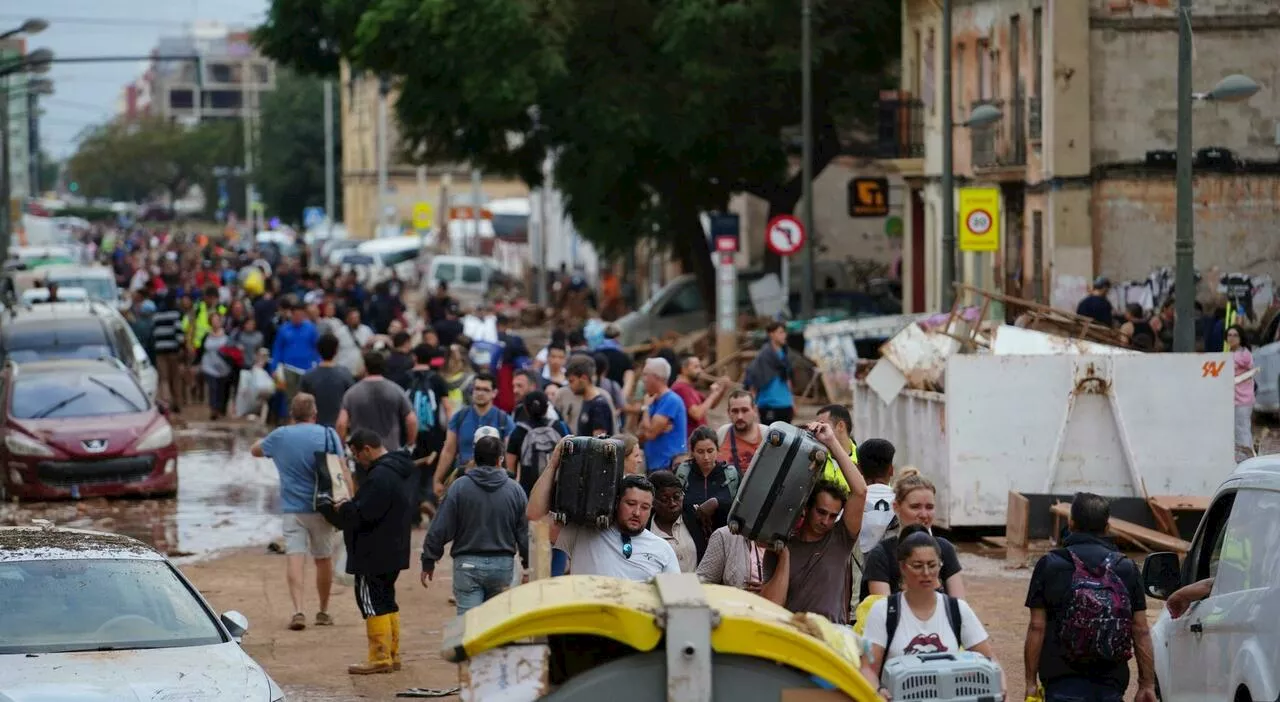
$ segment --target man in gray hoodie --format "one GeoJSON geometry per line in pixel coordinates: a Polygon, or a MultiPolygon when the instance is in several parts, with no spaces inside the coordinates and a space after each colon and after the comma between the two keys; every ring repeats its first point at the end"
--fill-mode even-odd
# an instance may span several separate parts
{"type": "Polygon", "coordinates": [[[423,546],[421,582],[425,588],[433,578],[435,565],[442,557],[446,543],[452,543],[450,554],[453,560],[453,592],[459,616],[508,589],[514,580],[514,555],[519,554],[523,567],[528,568],[528,522],[526,516],[527,499],[523,489],[499,464],[504,452],[503,440],[493,430],[484,433],[478,432],[474,447],[475,465],[454,481],[445,495],[431,524],[423,546]]]}

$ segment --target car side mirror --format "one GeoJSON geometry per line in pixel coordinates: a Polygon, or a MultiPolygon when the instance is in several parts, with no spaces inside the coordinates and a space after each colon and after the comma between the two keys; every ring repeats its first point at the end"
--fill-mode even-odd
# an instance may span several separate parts
{"type": "Polygon", "coordinates": [[[237,643],[241,643],[242,638],[249,628],[249,623],[246,617],[237,611],[232,610],[222,614],[220,620],[229,633],[237,643]]]}
{"type": "Polygon", "coordinates": [[[1169,552],[1149,554],[1144,561],[1142,574],[1146,592],[1148,596],[1161,600],[1166,600],[1181,587],[1180,565],[1177,554],[1169,552]]]}

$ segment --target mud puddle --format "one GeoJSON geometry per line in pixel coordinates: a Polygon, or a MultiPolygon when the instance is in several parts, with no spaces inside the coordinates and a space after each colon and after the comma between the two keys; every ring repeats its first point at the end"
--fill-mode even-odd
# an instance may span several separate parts
{"type": "Polygon", "coordinates": [[[277,472],[270,460],[254,458],[248,451],[255,437],[231,430],[201,428],[179,431],[179,488],[177,498],[163,499],[97,498],[71,502],[41,502],[0,505],[0,525],[29,525],[32,519],[48,519],[60,526],[115,532],[136,538],[175,558],[188,559],[229,548],[268,543],[279,533],[277,472]]]}

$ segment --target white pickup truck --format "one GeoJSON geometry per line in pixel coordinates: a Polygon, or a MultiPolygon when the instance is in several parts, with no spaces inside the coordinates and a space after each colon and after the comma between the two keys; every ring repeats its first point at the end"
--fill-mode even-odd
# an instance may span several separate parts
{"type": "Polygon", "coordinates": [[[1145,512],[1145,495],[1211,495],[1233,469],[1233,373],[1227,354],[1167,354],[1105,355],[952,355],[945,363],[945,394],[905,389],[885,400],[863,381],[854,385],[854,436],[860,441],[875,437],[889,439],[897,448],[896,466],[914,466],[938,488],[937,523],[944,528],[1004,526],[1010,490],[1047,501],[1085,491],[1113,498],[1135,498],[1145,512]]]}

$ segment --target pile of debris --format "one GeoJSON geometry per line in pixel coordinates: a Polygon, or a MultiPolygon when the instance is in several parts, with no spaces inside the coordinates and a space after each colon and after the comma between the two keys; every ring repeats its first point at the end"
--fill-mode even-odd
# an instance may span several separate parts
{"type": "MultiPolygon", "coordinates": [[[[1100,325],[1092,319],[1023,299],[958,284],[957,302],[949,313],[895,318],[902,326],[877,348],[879,359],[859,364],[859,372],[836,377],[838,394],[853,383],[863,379],[887,403],[903,389],[944,392],[947,359],[955,354],[1031,355],[1136,353],[1118,330],[1100,325]],[[995,312],[997,317],[1013,316],[1016,320],[1013,326],[990,318],[993,305],[999,305],[1005,313],[995,312]]],[[[823,353],[816,353],[820,363],[853,367],[851,359],[827,339],[823,353]]],[[[826,329],[813,329],[812,346],[822,348],[819,338],[826,329]]]]}

